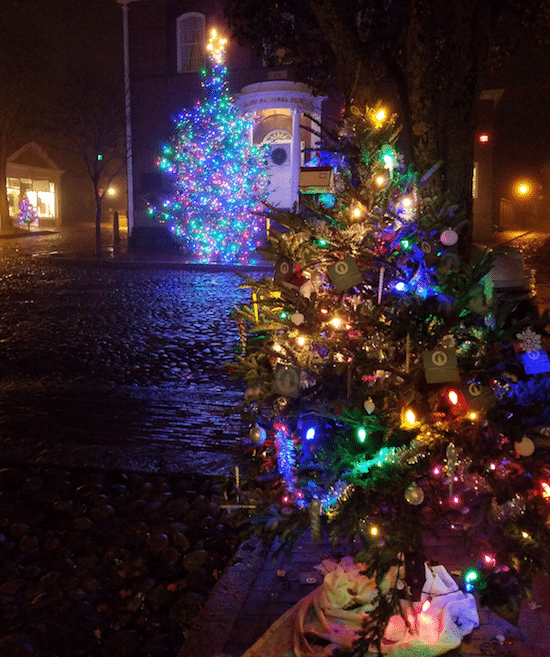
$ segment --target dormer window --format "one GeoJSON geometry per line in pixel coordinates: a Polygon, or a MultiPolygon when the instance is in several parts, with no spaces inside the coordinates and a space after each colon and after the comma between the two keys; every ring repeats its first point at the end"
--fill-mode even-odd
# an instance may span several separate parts
{"type": "Polygon", "coordinates": [[[177,20],[177,67],[178,73],[189,73],[201,71],[205,64],[205,15],[194,12],[190,12],[179,16],[177,20]]]}

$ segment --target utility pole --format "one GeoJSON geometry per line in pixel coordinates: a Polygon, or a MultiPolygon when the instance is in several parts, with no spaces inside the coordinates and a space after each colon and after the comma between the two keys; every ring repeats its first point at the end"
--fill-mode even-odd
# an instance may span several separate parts
{"type": "Polygon", "coordinates": [[[123,14],[123,35],[124,69],[125,105],[126,133],[126,161],[127,183],[127,219],[128,239],[134,226],[134,199],[133,176],[132,135],[131,108],[130,70],[129,49],[129,34],[128,19],[129,3],[137,0],[116,0],[121,5],[123,14]]]}

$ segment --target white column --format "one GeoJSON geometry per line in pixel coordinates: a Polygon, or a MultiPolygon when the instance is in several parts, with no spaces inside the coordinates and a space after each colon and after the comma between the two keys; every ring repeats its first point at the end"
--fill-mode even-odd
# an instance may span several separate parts
{"type": "Polygon", "coordinates": [[[126,162],[127,184],[127,218],[128,238],[134,226],[134,200],[133,177],[132,136],[131,111],[130,73],[129,50],[128,8],[128,3],[136,0],[116,0],[122,6],[123,18],[123,38],[124,60],[124,82],[125,104],[126,126],[126,162]]]}
{"type": "Polygon", "coordinates": [[[299,184],[300,164],[301,160],[300,155],[301,144],[300,135],[300,119],[301,115],[298,109],[294,108],[292,111],[292,131],[291,154],[291,170],[290,185],[291,193],[290,197],[292,203],[298,202],[299,195],[298,192],[299,184]]]}

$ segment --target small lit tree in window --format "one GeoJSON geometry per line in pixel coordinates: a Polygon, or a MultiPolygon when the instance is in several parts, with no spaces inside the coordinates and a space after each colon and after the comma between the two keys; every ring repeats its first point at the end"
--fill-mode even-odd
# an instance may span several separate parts
{"type": "Polygon", "coordinates": [[[19,204],[19,218],[18,222],[20,226],[26,226],[29,231],[31,224],[38,222],[38,214],[35,208],[32,204],[26,194],[21,200],[19,204]]]}

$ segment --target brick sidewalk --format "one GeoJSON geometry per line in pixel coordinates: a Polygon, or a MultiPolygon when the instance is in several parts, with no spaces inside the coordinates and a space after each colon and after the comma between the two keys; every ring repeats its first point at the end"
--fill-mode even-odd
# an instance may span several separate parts
{"type": "MultiPolygon", "coordinates": [[[[321,576],[313,567],[326,558],[338,560],[345,555],[345,550],[333,551],[329,543],[313,544],[307,534],[294,545],[289,560],[283,553],[276,557],[262,548],[260,542],[253,542],[237,555],[216,587],[195,628],[178,657],[240,657],[286,612],[321,583],[321,576]]],[[[460,649],[447,653],[448,657],[494,655],[513,657],[548,657],[550,653],[550,575],[536,581],[533,588],[535,605],[522,604],[519,625],[515,627],[492,612],[478,606],[480,625],[462,644],[460,649]],[[500,646],[495,637],[504,637],[505,644],[500,646]]],[[[450,573],[472,565],[472,559],[457,549],[457,539],[448,533],[445,538],[432,542],[426,541],[431,557],[441,562],[450,573]]],[[[262,657],[259,651],[254,657],[262,657]]]]}

